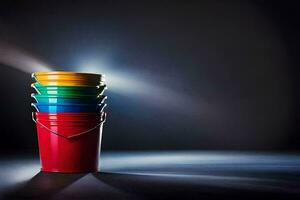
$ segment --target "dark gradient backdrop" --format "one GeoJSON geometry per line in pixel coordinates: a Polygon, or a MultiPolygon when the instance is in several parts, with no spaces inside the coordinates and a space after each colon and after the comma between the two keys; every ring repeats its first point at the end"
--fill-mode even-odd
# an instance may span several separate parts
{"type": "MultiPolygon", "coordinates": [[[[299,150],[299,96],[298,79],[299,15],[297,3],[286,1],[277,2],[273,1],[154,1],[150,2],[140,1],[63,1],[1,1],[0,12],[0,42],[20,48],[28,54],[42,59],[56,70],[84,70],[91,71],[89,67],[105,72],[109,80],[110,72],[124,74],[123,79],[131,81],[132,91],[116,85],[106,92],[108,96],[108,120],[104,127],[103,149],[115,150],[168,149],[228,149],[251,150],[299,150]],[[139,84],[144,81],[147,87],[139,84]]],[[[37,152],[34,124],[31,120],[30,95],[32,91],[30,87],[31,79],[30,74],[23,72],[31,69],[16,69],[6,64],[0,64],[1,75],[0,80],[1,137],[0,142],[1,153],[10,152],[37,152]]]]}

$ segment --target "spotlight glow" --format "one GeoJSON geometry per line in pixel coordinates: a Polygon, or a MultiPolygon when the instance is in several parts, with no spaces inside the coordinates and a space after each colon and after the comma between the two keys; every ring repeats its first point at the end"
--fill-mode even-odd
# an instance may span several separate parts
{"type": "Polygon", "coordinates": [[[186,94],[180,90],[167,86],[157,82],[151,77],[133,73],[116,71],[111,69],[107,67],[98,66],[88,67],[80,67],[77,71],[84,72],[88,72],[104,74],[106,75],[106,80],[109,90],[112,92],[124,95],[125,96],[134,96],[137,98],[142,99],[145,103],[153,105],[157,107],[165,109],[169,109],[176,112],[189,114],[196,115],[203,115],[204,113],[213,112],[209,105],[203,100],[199,98],[195,99],[195,98],[191,96],[186,94]]]}
{"type": "Polygon", "coordinates": [[[29,180],[30,179],[36,174],[40,171],[40,167],[39,162],[37,159],[20,159],[16,162],[11,163],[9,162],[0,161],[1,171],[2,172],[0,175],[1,181],[0,185],[1,187],[6,185],[18,183],[29,180]]]}
{"type": "Polygon", "coordinates": [[[35,71],[51,71],[51,69],[43,62],[31,55],[25,51],[11,45],[6,44],[2,42],[0,44],[0,63],[13,67],[23,72],[30,73],[34,72],[35,71]]]}

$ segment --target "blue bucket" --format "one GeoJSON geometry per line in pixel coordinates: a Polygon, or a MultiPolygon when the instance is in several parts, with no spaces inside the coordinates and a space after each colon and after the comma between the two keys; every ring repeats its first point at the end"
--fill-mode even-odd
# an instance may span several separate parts
{"type": "Polygon", "coordinates": [[[35,108],[37,112],[78,112],[102,112],[106,104],[102,103],[103,104],[55,104],[37,103],[32,103],[31,105],[35,108]]]}
{"type": "Polygon", "coordinates": [[[94,96],[90,97],[82,96],[68,96],[50,95],[32,94],[31,93],[31,97],[35,99],[37,103],[46,104],[62,104],[60,105],[67,104],[100,104],[104,102],[107,97],[103,95],[97,96],[99,97],[94,96]]]}

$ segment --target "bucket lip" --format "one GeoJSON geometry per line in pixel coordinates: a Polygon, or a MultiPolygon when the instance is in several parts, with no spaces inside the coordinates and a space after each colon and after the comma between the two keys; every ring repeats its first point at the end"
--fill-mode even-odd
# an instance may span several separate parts
{"type": "Polygon", "coordinates": [[[31,103],[32,105],[37,106],[50,106],[48,107],[53,106],[51,107],[56,106],[80,106],[78,107],[83,106],[95,106],[99,107],[103,106],[104,107],[108,104],[103,103],[97,104],[72,104],[68,103],[62,104],[57,104],[41,103],[31,103]]]}
{"type": "Polygon", "coordinates": [[[69,112],[60,113],[54,112],[35,112],[36,115],[47,116],[63,116],[61,117],[66,116],[95,116],[93,115],[101,116],[105,114],[105,112],[83,112],[79,113],[69,112]]]}
{"type": "Polygon", "coordinates": [[[52,116],[46,117],[48,116],[42,116],[36,115],[36,117],[38,120],[45,121],[53,122],[60,121],[58,122],[63,121],[71,122],[76,121],[88,121],[93,122],[101,120],[104,116],[105,115],[95,116],[80,116],[82,117],[74,116],[63,116],[65,117],[60,116],[54,117],[56,116],[52,116]]]}
{"type": "Polygon", "coordinates": [[[40,79],[37,81],[43,85],[52,86],[95,86],[99,85],[104,84],[105,81],[96,80],[92,80],[76,79],[52,79],[54,80],[46,79],[40,79]]]}
{"type": "Polygon", "coordinates": [[[55,131],[59,131],[60,127],[62,129],[66,128],[70,128],[73,129],[74,127],[78,128],[82,128],[86,130],[87,129],[94,127],[99,124],[100,126],[103,125],[104,121],[100,120],[98,122],[90,123],[74,123],[68,124],[64,122],[58,123],[58,124],[50,122],[51,123],[48,123],[44,121],[41,122],[48,127],[50,129],[54,128],[52,127],[56,127],[59,129],[55,131]]]}
{"type": "Polygon", "coordinates": [[[101,103],[108,98],[107,97],[106,95],[64,95],[48,94],[40,94],[32,93],[31,96],[33,98],[36,100],[39,98],[51,98],[68,99],[86,99],[101,100],[101,102],[99,103],[101,103]]]}
{"type": "Polygon", "coordinates": [[[63,113],[67,111],[68,112],[82,112],[80,111],[87,112],[102,112],[107,105],[108,104],[103,103],[99,104],[53,104],[35,103],[31,103],[31,106],[34,107],[37,112],[41,112],[40,111],[44,112],[48,112],[52,109],[55,109],[55,112],[63,113]],[[68,109],[69,110],[64,110],[64,109],[68,109]],[[84,110],[87,109],[89,110],[84,110]]]}
{"type": "Polygon", "coordinates": [[[98,90],[101,89],[107,89],[107,85],[105,84],[93,86],[89,85],[85,86],[86,85],[71,86],[53,85],[42,85],[41,83],[37,82],[33,83],[31,85],[32,88],[38,88],[40,90],[77,90],[94,89],[98,90]]]}
{"type": "Polygon", "coordinates": [[[39,119],[36,121],[40,122],[45,125],[49,128],[51,129],[51,127],[66,128],[83,127],[81,128],[87,129],[87,127],[94,127],[99,125],[101,126],[105,121],[105,119],[104,118],[98,119],[100,120],[89,122],[91,123],[84,121],[51,121],[41,120],[39,119]]]}
{"type": "Polygon", "coordinates": [[[70,113],[72,112],[64,113],[56,113],[38,112],[34,112],[35,115],[38,120],[45,121],[60,121],[58,122],[65,121],[69,122],[74,121],[83,121],[88,122],[86,121],[91,121],[93,122],[98,121],[103,118],[106,114],[105,112],[89,113],[70,113]],[[52,118],[54,119],[51,119],[52,118]]]}
{"type": "Polygon", "coordinates": [[[82,125],[71,125],[67,126],[57,125],[50,125],[48,126],[53,127],[68,128],[77,127],[81,127],[86,129],[88,125],[89,126],[93,127],[95,125],[91,124],[92,125],[88,124],[86,126],[82,125]]]}
{"type": "Polygon", "coordinates": [[[51,120],[47,119],[41,119],[37,118],[37,120],[42,122],[56,124],[54,123],[59,124],[65,123],[68,124],[76,124],[80,123],[85,124],[93,124],[98,123],[102,121],[103,121],[103,117],[101,117],[101,118],[93,120],[86,120],[88,119],[82,120],[75,120],[69,119],[65,120],[61,119],[59,120],[55,119],[51,120]]]}
{"type": "Polygon", "coordinates": [[[48,72],[38,71],[40,72],[36,72],[32,73],[33,78],[35,75],[39,76],[56,75],[77,75],[90,76],[103,77],[106,75],[104,74],[90,73],[82,72],[66,71],[54,71],[48,72]]]}
{"type": "Polygon", "coordinates": [[[67,77],[50,78],[46,77],[39,77],[37,78],[36,78],[40,83],[45,82],[78,82],[89,83],[93,83],[98,82],[100,85],[100,83],[104,83],[105,81],[105,79],[104,78],[96,79],[96,80],[91,78],[87,78],[79,77],[80,78],[74,77],[69,78],[67,77]]]}
{"type": "Polygon", "coordinates": [[[75,80],[77,81],[71,80],[72,81],[68,80],[69,81],[63,80],[64,81],[60,80],[40,80],[39,82],[44,85],[49,86],[56,86],[54,87],[59,86],[98,86],[100,84],[101,86],[102,82],[104,85],[104,82],[98,81],[79,81],[75,80]]]}

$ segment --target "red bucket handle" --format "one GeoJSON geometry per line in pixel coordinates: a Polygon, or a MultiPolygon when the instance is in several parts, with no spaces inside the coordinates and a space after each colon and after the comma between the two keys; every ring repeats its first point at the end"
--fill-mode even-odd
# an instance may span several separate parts
{"type": "Polygon", "coordinates": [[[94,130],[95,129],[101,125],[106,121],[106,115],[108,114],[104,113],[103,119],[104,118],[100,123],[93,127],[85,131],[75,134],[74,134],[71,136],[67,136],[67,137],[57,132],[52,130],[42,123],[35,118],[35,115],[33,111],[32,113],[32,120],[37,124],[41,125],[41,126],[49,131],[54,134],[64,138],[68,139],[79,136],[94,130]]]}

